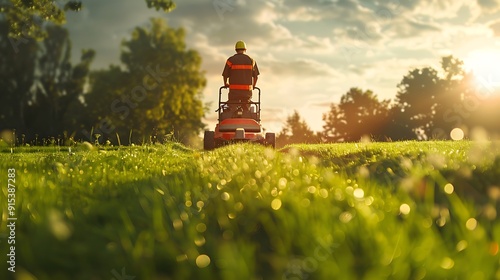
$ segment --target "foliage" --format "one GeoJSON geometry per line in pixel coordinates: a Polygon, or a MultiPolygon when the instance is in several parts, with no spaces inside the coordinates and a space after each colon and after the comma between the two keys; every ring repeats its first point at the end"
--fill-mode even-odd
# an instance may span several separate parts
{"type": "MultiPolygon", "coordinates": [[[[441,58],[441,74],[436,70],[430,67],[411,70],[401,81],[396,99],[396,106],[400,112],[398,114],[398,121],[414,131],[420,139],[450,139],[450,131],[455,128],[460,128],[466,132],[476,127],[491,128],[490,132],[495,133],[499,132],[498,128],[492,127],[492,123],[484,112],[493,112],[492,107],[496,107],[498,112],[498,105],[495,101],[495,95],[481,93],[478,87],[474,73],[464,71],[462,60],[451,56],[441,58]]],[[[466,136],[470,136],[467,132],[466,136]]]]}
{"type": "Polygon", "coordinates": [[[92,88],[84,98],[90,113],[88,118],[93,121],[96,130],[102,131],[105,137],[114,137],[116,133],[122,136],[128,135],[131,130],[140,137],[161,137],[174,131],[175,138],[186,143],[198,134],[204,126],[201,120],[204,114],[204,108],[201,98],[201,93],[206,81],[200,69],[201,59],[196,51],[187,48],[184,41],[185,33],[183,29],[173,29],[167,26],[162,19],[153,19],[149,28],[138,27],[134,30],[130,39],[123,42],[121,59],[125,67],[124,71],[117,67],[112,66],[107,70],[95,72],[92,76],[92,88]]]}
{"type": "Polygon", "coordinates": [[[18,47],[17,51],[11,45],[8,35],[8,27],[7,22],[0,17],[0,86],[1,90],[0,99],[0,131],[5,128],[16,128],[20,130],[25,130],[25,112],[27,104],[32,98],[30,90],[34,84],[38,45],[33,39],[26,39],[26,42],[18,47]]]}
{"type": "Polygon", "coordinates": [[[288,116],[285,125],[282,130],[277,136],[277,142],[279,146],[282,146],[295,143],[316,143],[320,142],[320,138],[312,131],[305,121],[301,118],[299,113],[295,110],[291,116],[288,116]]]}
{"type": "Polygon", "coordinates": [[[8,37],[7,24],[4,20],[0,20],[0,48],[2,52],[2,62],[0,83],[2,87],[1,105],[0,122],[0,131],[6,130],[16,130],[18,135],[25,135],[27,141],[32,141],[37,134],[40,138],[47,138],[61,136],[66,132],[70,133],[77,129],[82,117],[83,105],[81,101],[90,66],[95,54],[94,50],[86,50],[82,51],[81,61],[75,65],[70,62],[71,44],[67,30],[56,25],[49,25],[45,27],[48,36],[44,41],[36,43],[33,39],[28,39],[30,43],[26,43],[13,48],[8,37]]]}
{"type": "MultiPolygon", "coordinates": [[[[68,11],[79,11],[82,7],[82,1],[75,1],[31,0],[9,0],[4,4],[0,4],[0,12],[4,13],[9,24],[9,36],[17,43],[26,41],[28,38],[43,39],[48,35],[43,27],[44,23],[50,23],[59,25],[64,24],[66,20],[65,13],[68,11]]],[[[172,11],[175,7],[175,3],[170,0],[144,0],[149,8],[153,8],[167,12],[172,11]]]]}
{"type": "MultiPolygon", "coordinates": [[[[496,218],[499,207],[500,152],[498,143],[481,142],[399,142],[395,143],[364,143],[290,146],[281,152],[254,145],[235,145],[204,153],[189,150],[178,144],[97,149],[88,143],[63,152],[48,148],[14,148],[12,153],[1,153],[1,169],[16,168],[16,271],[27,278],[48,279],[111,279],[116,272],[140,279],[368,279],[498,279],[500,224],[496,218]]],[[[6,203],[1,208],[1,234],[7,229],[6,203]]],[[[6,201],[7,189],[0,191],[1,201],[6,201]]],[[[0,260],[6,262],[6,253],[2,252],[0,260]]]]}
{"type": "Polygon", "coordinates": [[[89,71],[90,65],[95,55],[94,50],[83,50],[80,63],[73,67],[70,62],[71,48],[71,44],[67,30],[58,26],[47,26],[48,37],[41,44],[38,62],[38,67],[39,75],[36,80],[34,97],[27,110],[27,122],[29,125],[29,131],[38,133],[42,137],[47,137],[55,136],[64,132],[75,130],[80,122],[82,117],[83,103],[79,100],[82,98],[89,71]]]}
{"type": "Polygon", "coordinates": [[[498,98],[490,89],[486,92],[478,87],[477,77],[473,73],[465,71],[461,60],[452,56],[446,56],[441,59],[441,71],[428,67],[410,70],[403,78],[398,85],[398,92],[393,103],[388,100],[378,101],[375,95],[370,91],[363,92],[359,89],[353,88],[346,94],[342,96],[338,104],[332,103],[329,111],[323,115],[323,140],[327,142],[338,141],[357,141],[364,135],[379,141],[388,139],[392,140],[429,139],[450,139],[450,132],[456,128],[462,129],[467,137],[473,137],[471,131],[478,128],[486,129],[492,135],[499,134],[500,130],[493,120],[500,118],[498,98]]]}
{"type": "Polygon", "coordinates": [[[430,67],[426,67],[422,69],[413,69],[404,77],[398,86],[399,90],[396,97],[396,101],[400,106],[404,113],[403,116],[405,120],[415,132],[421,131],[426,135],[431,135],[434,117],[437,104],[436,103],[438,96],[442,91],[440,80],[438,76],[438,72],[434,69],[430,67]]]}
{"type": "Polygon", "coordinates": [[[364,135],[374,139],[384,140],[385,130],[389,122],[389,100],[379,101],[376,95],[370,90],[363,91],[358,88],[351,88],[347,93],[342,96],[339,105],[331,104],[329,112],[323,115],[324,127],[323,133],[326,141],[359,141],[364,135]]]}

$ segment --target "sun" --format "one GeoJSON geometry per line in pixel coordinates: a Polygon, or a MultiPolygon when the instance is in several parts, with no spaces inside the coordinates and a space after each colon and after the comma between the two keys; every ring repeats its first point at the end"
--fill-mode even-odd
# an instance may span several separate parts
{"type": "Polygon", "coordinates": [[[500,91],[500,51],[493,49],[483,49],[481,50],[475,50],[469,53],[469,54],[464,60],[464,65],[466,70],[471,71],[474,75],[476,82],[478,88],[490,91],[500,91]]]}

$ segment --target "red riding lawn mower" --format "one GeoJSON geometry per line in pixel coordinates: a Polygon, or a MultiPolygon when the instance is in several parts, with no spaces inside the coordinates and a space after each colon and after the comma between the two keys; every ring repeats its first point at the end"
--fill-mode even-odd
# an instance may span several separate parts
{"type": "Polygon", "coordinates": [[[223,86],[219,90],[219,99],[217,113],[218,111],[218,123],[216,124],[215,131],[205,131],[204,136],[204,150],[212,150],[222,146],[240,142],[245,142],[256,143],[275,148],[275,133],[266,133],[263,137],[263,130],[260,121],[260,115],[261,109],[260,105],[261,95],[261,89],[255,86],[254,90],[258,90],[258,101],[246,103],[225,102],[221,101],[222,95],[222,89],[228,88],[223,86]]]}

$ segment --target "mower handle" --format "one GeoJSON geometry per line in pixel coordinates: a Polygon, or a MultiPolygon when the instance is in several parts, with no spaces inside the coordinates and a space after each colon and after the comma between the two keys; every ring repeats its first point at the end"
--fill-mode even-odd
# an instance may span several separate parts
{"type": "MultiPolygon", "coordinates": [[[[222,90],[222,89],[226,89],[230,87],[228,86],[221,86],[219,90],[220,94],[222,90]]],[[[253,90],[252,91],[256,89],[259,91],[259,95],[260,94],[260,90],[261,91],[259,87],[253,87],[253,90]]]]}
{"type": "MultiPolygon", "coordinates": [[[[237,102],[221,102],[222,89],[226,89],[230,87],[226,86],[221,86],[219,89],[219,100],[218,104],[241,104],[237,102]]],[[[254,102],[252,101],[246,104],[260,104],[261,91],[259,87],[253,87],[252,93],[254,89],[258,90],[258,102],[254,102]]],[[[219,108],[214,112],[219,112],[221,108],[221,106],[219,106],[219,108]]]]}

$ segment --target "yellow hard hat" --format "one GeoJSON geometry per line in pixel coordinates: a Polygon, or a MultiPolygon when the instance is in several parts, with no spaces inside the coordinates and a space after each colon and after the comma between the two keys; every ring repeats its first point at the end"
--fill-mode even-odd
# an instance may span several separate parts
{"type": "Polygon", "coordinates": [[[236,42],[235,46],[235,50],[243,49],[246,50],[246,45],[244,41],[240,41],[236,42]]]}

